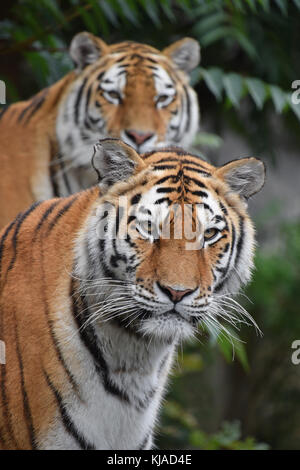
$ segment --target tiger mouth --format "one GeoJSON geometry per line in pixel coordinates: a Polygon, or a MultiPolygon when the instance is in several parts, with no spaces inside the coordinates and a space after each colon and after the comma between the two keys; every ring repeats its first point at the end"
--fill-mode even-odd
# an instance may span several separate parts
{"type": "Polygon", "coordinates": [[[178,319],[183,320],[190,324],[196,325],[199,321],[201,319],[197,316],[192,316],[186,317],[181,314],[173,308],[163,313],[162,316],[167,316],[171,315],[176,317],[178,319]]]}

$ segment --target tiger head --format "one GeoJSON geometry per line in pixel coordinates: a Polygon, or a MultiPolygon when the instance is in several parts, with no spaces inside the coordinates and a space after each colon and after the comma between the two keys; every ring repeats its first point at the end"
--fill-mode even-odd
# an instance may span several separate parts
{"type": "Polygon", "coordinates": [[[75,79],[60,105],[56,129],[61,152],[66,156],[73,155],[79,164],[88,164],[81,156],[86,155],[92,145],[101,138],[108,136],[121,139],[142,153],[154,148],[173,144],[187,146],[191,144],[198,128],[199,113],[196,93],[189,85],[189,73],[198,65],[200,58],[200,47],[194,39],[186,38],[178,41],[161,51],[150,46],[133,42],[124,42],[108,46],[103,40],[85,31],[76,35],[71,42],[70,53],[75,65],[75,79]]]}
{"type": "Polygon", "coordinates": [[[90,294],[95,285],[94,300],[100,297],[95,304],[104,306],[98,321],[109,319],[115,321],[139,334],[153,336],[162,340],[170,340],[191,335],[199,323],[205,324],[213,333],[226,328],[222,321],[232,323],[249,320],[248,314],[229,296],[237,293],[239,287],[249,281],[253,264],[254,244],[254,228],[247,211],[247,199],[264,185],[265,172],[264,163],[253,157],[236,160],[217,168],[195,156],[174,147],[146,153],[142,157],[131,147],[115,139],[105,139],[95,146],[93,164],[101,180],[102,198],[88,224],[88,243],[84,246],[82,259],[88,254],[89,264],[80,265],[79,276],[90,281],[87,285],[90,294]]]}

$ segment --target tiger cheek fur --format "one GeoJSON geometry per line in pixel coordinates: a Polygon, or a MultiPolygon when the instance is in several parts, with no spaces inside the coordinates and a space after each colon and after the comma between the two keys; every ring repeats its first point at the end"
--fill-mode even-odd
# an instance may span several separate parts
{"type": "Polygon", "coordinates": [[[213,333],[225,331],[222,322],[236,322],[250,317],[233,302],[234,314],[223,310],[229,303],[229,296],[236,293],[241,284],[248,282],[253,264],[254,244],[254,228],[246,210],[245,199],[261,189],[264,181],[264,166],[256,157],[237,160],[217,168],[178,148],[170,148],[139,155],[132,147],[115,139],[105,139],[96,144],[93,157],[93,166],[102,176],[99,186],[66,198],[59,198],[34,204],[0,232],[0,339],[6,343],[6,364],[0,364],[0,449],[148,449],[152,447],[155,424],[178,342],[195,334],[200,323],[213,333]],[[181,208],[186,202],[189,206],[188,218],[199,230],[195,236],[199,248],[187,249],[186,238],[164,237],[160,230],[166,217],[173,213],[170,224],[175,227],[177,222],[176,204],[181,208]],[[123,227],[129,230],[121,237],[123,227]],[[122,209],[126,202],[129,213],[122,209]]]}

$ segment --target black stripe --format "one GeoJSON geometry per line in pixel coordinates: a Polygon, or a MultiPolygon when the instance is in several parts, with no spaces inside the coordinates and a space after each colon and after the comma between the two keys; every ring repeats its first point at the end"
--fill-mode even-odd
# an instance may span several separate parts
{"type": "Polygon", "coordinates": [[[156,192],[159,193],[166,193],[177,192],[181,191],[181,187],[179,186],[177,187],[169,187],[157,188],[156,192]]]}
{"type": "Polygon", "coordinates": [[[19,338],[17,328],[17,321],[15,315],[15,326],[16,344],[16,348],[19,365],[21,380],[21,386],[23,401],[23,406],[25,421],[26,422],[31,446],[32,450],[37,448],[36,443],[35,432],[31,413],[28,396],[25,384],[24,372],[23,363],[22,357],[20,349],[19,338]]]}
{"type": "Polygon", "coordinates": [[[202,188],[206,188],[207,190],[207,186],[202,182],[201,182],[198,180],[192,177],[185,175],[184,176],[184,180],[188,182],[188,183],[192,182],[197,186],[202,188]]]}
{"type": "Polygon", "coordinates": [[[41,203],[41,201],[39,201],[35,203],[25,212],[19,214],[16,219],[16,223],[15,230],[12,237],[13,251],[13,255],[5,275],[5,281],[9,271],[11,271],[15,263],[17,256],[17,249],[18,235],[21,227],[23,223],[26,219],[41,203]]]}
{"type": "Polygon", "coordinates": [[[48,235],[50,232],[55,226],[58,220],[70,209],[77,199],[78,196],[74,196],[73,198],[64,205],[62,209],[60,209],[49,225],[47,232],[48,235]]]}
{"type": "Polygon", "coordinates": [[[141,194],[138,194],[134,195],[131,199],[131,205],[133,205],[137,204],[140,200],[142,196],[141,194]]]}
{"type": "Polygon", "coordinates": [[[232,228],[232,239],[231,243],[230,252],[226,267],[225,268],[224,275],[224,279],[216,285],[215,290],[217,292],[222,288],[226,280],[226,275],[227,277],[228,271],[230,266],[233,253],[235,244],[236,236],[236,232],[233,223],[231,224],[232,228]]]}
{"type": "Polygon", "coordinates": [[[8,110],[10,107],[10,105],[5,106],[2,110],[1,108],[0,115],[0,120],[2,119],[4,115],[8,110]]]}
{"type": "Polygon", "coordinates": [[[184,165],[184,171],[190,171],[195,172],[199,174],[205,175],[206,177],[211,176],[211,173],[208,172],[200,169],[196,167],[197,168],[193,167],[184,165]]]}
{"type": "Polygon", "coordinates": [[[172,165],[154,165],[153,169],[155,170],[153,171],[159,171],[167,169],[176,169],[176,166],[172,165]]]}
{"type": "Polygon", "coordinates": [[[44,223],[57,205],[58,205],[60,201],[58,200],[54,202],[53,202],[44,213],[41,218],[36,227],[35,230],[34,236],[32,242],[34,242],[37,236],[39,231],[44,223]]]}
{"type": "Polygon", "coordinates": [[[59,197],[60,195],[58,185],[56,178],[56,174],[55,169],[52,164],[50,167],[50,179],[52,187],[52,189],[54,197],[59,197]]]}
{"type": "Polygon", "coordinates": [[[225,215],[228,215],[228,212],[226,208],[222,203],[221,201],[220,203],[220,207],[222,211],[225,215]]]}
{"type": "Polygon", "coordinates": [[[78,307],[76,301],[74,291],[73,278],[71,281],[71,290],[70,295],[73,300],[73,315],[78,327],[78,332],[82,341],[86,348],[90,353],[94,361],[95,368],[97,372],[102,378],[102,382],[106,391],[126,403],[130,403],[129,397],[125,391],[121,389],[110,380],[108,367],[98,343],[94,329],[92,325],[84,325],[89,315],[89,311],[87,305],[83,296],[80,296],[80,300],[83,305],[84,314],[78,307]]]}
{"type": "Polygon", "coordinates": [[[87,441],[83,435],[78,431],[70,417],[67,411],[61,395],[52,382],[45,370],[43,372],[47,383],[54,395],[58,406],[63,424],[66,430],[75,440],[78,444],[81,449],[86,450],[95,450],[95,446],[87,441]]]}
{"type": "Polygon", "coordinates": [[[213,214],[213,211],[208,204],[204,203],[203,202],[203,207],[207,210],[212,214],[213,214]]]}
{"type": "Polygon", "coordinates": [[[162,204],[163,202],[167,202],[168,204],[169,205],[170,205],[172,201],[168,198],[166,197],[162,197],[164,198],[161,198],[155,201],[155,204],[162,204]]]}
{"type": "Polygon", "coordinates": [[[189,189],[189,193],[196,196],[203,198],[207,198],[208,196],[209,195],[205,192],[201,191],[190,191],[189,189]]]}
{"type": "Polygon", "coordinates": [[[65,170],[65,164],[63,159],[61,159],[60,158],[59,163],[61,170],[62,176],[67,190],[68,194],[72,194],[72,192],[71,187],[69,182],[68,177],[65,170]]]}
{"type": "Polygon", "coordinates": [[[1,238],[0,243],[0,274],[1,276],[2,263],[2,259],[4,248],[5,241],[9,234],[9,233],[17,222],[17,219],[14,219],[8,226],[5,231],[1,238]]]}
{"type": "Polygon", "coordinates": [[[177,179],[177,175],[169,175],[165,176],[156,181],[155,185],[159,185],[170,179],[174,179],[173,180],[177,179]]]}
{"type": "Polygon", "coordinates": [[[236,256],[235,261],[235,265],[238,261],[242,250],[244,239],[244,219],[239,214],[239,236],[237,244],[236,256]]]}
{"type": "Polygon", "coordinates": [[[46,96],[40,96],[37,100],[36,99],[34,104],[33,102],[33,106],[24,123],[24,124],[28,124],[28,123],[35,113],[40,109],[43,104],[45,100],[46,96]]]}
{"type": "Polygon", "coordinates": [[[77,95],[74,107],[74,113],[75,123],[78,124],[79,120],[79,109],[80,103],[84,89],[85,86],[88,78],[86,77],[80,87],[77,95]]]}
{"type": "Polygon", "coordinates": [[[43,103],[45,99],[46,90],[45,90],[31,99],[30,103],[23,109],[18,118],[18,122],[21,122],[22,120],[29,111],[31,111],[25,123],[26,124],[30,118],[34,113],[43,103]]]}
{"type": "Polygon", "coordinates": [[[181,162],[177,159],[179,158],[174,158],[171,154],[171,156],[166,158],[162,158],[160,159],[155,161],[155,165],[157,165],[161,163],[165,163],[170,162],[180,163],[181,162]]]}
{"type": "MultiPolygon", "coordinates": [[[[199,162],[201,162],[200,157],[194,156],[194,158],[198,160],[197,161],[184,158],[183,160],[183,164],[186,165],[194,165],[200,168],[204,169],[204,171],[207,171],[207,169],[204,165],[199,162]]],[[[194,155],[189,154],[186,156],[192,156],[194,155]]]]}

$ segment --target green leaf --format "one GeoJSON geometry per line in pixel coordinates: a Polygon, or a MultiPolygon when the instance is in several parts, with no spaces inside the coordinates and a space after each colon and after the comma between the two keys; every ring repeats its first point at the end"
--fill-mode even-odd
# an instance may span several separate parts
{"type": "Polygon", "coordinates": [[[65,18],[56,1],[54,0],[42,0],[42,2],[41,2],[48,11],[52,14],[54,18],[66,27],[68,28],[69,26],[65,18]]]}
{"type": "Polygon", "coordinates": [[[268,0],[258,0],[261,5],[266,12],[269,13],[270,11],[270,1],[268,0]]]}
{"type": "Polygon", "coordinates": [[[223,142],[223,139],[217,135],[215,134],[204,132],[199,132],[196,136],[194,140],[193,145],[199,145],[217,149],[218,147],[219,149],[223,142]]]}
{"type": "Polygon", "coordinates": [[[235,329],[230,326],[226,325],[226,329],[228,333],[224,336],[219,335],[217,341],[218,346],[224,357],[227,362],[229,363],[233,361],[235,355],[243,367],[246,373],[249,371],[249,365],[245,346],[243,342],[239,338],[235,329]],[[230,337],[227,335],[230,334],[230,337]]]}
{"type": "Polygon", "coordinates": [[[79,6],[78,9],[78,10],[80,13],[83,21],[88,30],[95,34],[97,34],[98,30],[97,25],[95,22],[93,15],[92,15],[87,11],[83,8],[79,6]]]}
{"type": "Polygon", "coordinates": [[[296,5],[296,6],[300,11],[300,0],[293,0],[295,5],[296,5]]]}
{"type": "Polygon", "coordinates": [[[246,372],[248,372],[250,368],[249,365],[246,349],[244,343],[240,342],[236,342],[235,345],[235,349],[236,355],[239,361],[243,367],[246,372]]]}
{"type": "Polygon", "coordinates": [[[176,16],[175,16],[172,8],[172,4],[171,0],[161,0],[161,6],[165,14],[171,22],[175,23],[176,21],[176,16]]]}
{"type": "Polygon", "coordinates": [[[275,0],[282,13],[283,13],[286,17],[288,13],[287,4],[286,0],[275,0]]]}
{"type": "Polygon", "coordinates": [[[240,47],[248,54],[250,58],[255,59],[257,58],[257,52],[253,44],[252,43],[245,34],[238,30],[234,30],[232,34],[236,39],[240,47]]]}
{"type": "Polygon", "coordinates": [[[259,109],[262,109],[267,95],[266,85],[260,80],[256,78],[246,78],[245,82],[248,88],[250,94],[254,101],[256,105],[259,109]]]}
{"type": "Polygon", "coordinates": [[[250,8],[254,13],[257,12],[256,0],[246,0],[250,8]]]}
{"type": "Polygon", "coordinates": [[[222,23],[226,21],[230,18],[229,15],[222,11],[219,12],[217,12],[205,17],[196,23],[196,24],[192,29],[192,33],[198,35],[196,36],[201,35],[205,33],[210,30],[214,29],[222,23]]]}
{"type": "Polygon", "coordinates": [[[269,85],[269,90],[277,113],[281,113],[287,103],[287,100],[286,93],[277,86],[275,85],[269,85]]]}
{"type": "Polygon", "coordinates": [[[223,85],[223,79],[224,73],[220,68],[214,67],[213,68],[207,69],[201,69],[204,80],[206,84],[209,89],[214,95],[218,101],[220,101],[222,97],[223,85]]]}
{"type": "Polygon", "coordinates": [[[236,108],[239,107],[239,103],[242,96],[244,87],[243,84],[243,80],[240,75],[239,75],[235,73],[231,73],[227,75],[223,78],[223,82],[225,90],[231,102],[236,108]]]}
{"type": "Polygon", "coordinates": [[[126,0],[117,0],[120,7],[121,11],[129,22],[133,23],[135,26],[139,26],[139,22],[136,9],[134,7],[130,1],[131,5],[129,6],[129,2],[126,0]]]}
{"type": "Polygon", "coordinates": [[[140,1],[143,5],[146,12],[151,19],[153,23],[154,23],[156,27],[160,27],[161,25],[158,8],[156,2],[156,0],[140,0],[140,1]]]}
{"type": "Polygon", "coordinates": [[[234,29],[228,26],[224,26],[222,27],[220,26],[209,32],[205,34],[201,37],[201,43],[203,47],[206,47],[218,41],[218,40],[226,38],[232,36],[232,31],[233,33],[234,29]]]}
{"type": "Polygon", "coordinates": [[[109,3],[105,1],[100,1],[99,4],[102,10],[107,18],[111,23],[112,25],[117,27],[119,24],[118,18],[115,10],[109,3]]]}

